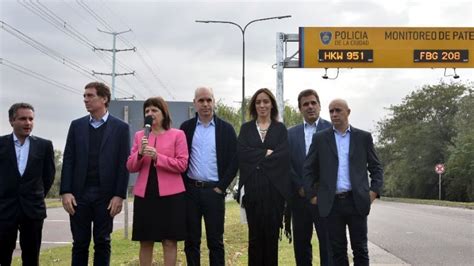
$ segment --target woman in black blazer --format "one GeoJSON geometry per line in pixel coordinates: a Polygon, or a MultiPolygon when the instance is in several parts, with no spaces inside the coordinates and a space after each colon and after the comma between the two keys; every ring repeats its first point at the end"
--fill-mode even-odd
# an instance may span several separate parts
{"type": "Polygon", "coordinates": [[[278,120],[278,111],[275,98],[269,89],[264,88],[258,90],[253,96],[249,105],[249,112],[252,120],[242,125],[238,139],[238,151],[240,175],[239,190],[243,194],[242,204],[246,212],[249,231],[248,265],[278,265],[278,242],[280,230],[283,226],[283,216],[285,201],[290,196],[289,161],[289,152],[286,126],[278,120]]]}

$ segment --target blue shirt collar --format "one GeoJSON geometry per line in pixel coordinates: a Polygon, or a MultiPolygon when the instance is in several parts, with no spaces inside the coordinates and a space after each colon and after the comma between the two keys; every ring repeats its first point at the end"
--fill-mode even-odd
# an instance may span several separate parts
{"type": "Polygon", "coordinates": [[[91,116],[93,115],[90,115],[89,122],[103,122],[103,123],[107,122],[108,116],[109,118],[109,114],[108,110],[107,110],[103,117],[101,119],[97,120],[96,120],[91,116]]]}
{"type": "MultiPolygon", "coordinates": [[[[14,132],[11,134],[13,135],[13,139],[14,143],[20,144],[21,145],[20,141],[17,136],[16,136],[14,132]]],[[[25,142],[24,142],[25,144],[28,140],[29,142],[29,140],[30,135],[25,138],[25,142]]]]}
{"type": "Polygon", "coordinates": [[[214,126],[215,126],[214,118],[212,118],[212,120],[208,123],[210,124],[206,124],[202,122],[199,118],[198,116],[197,118],[197,125],[202,125],[206,127],[211,125],[214,126]]]}
{"type": "Polygon", "coordinates": [[[340,133],[333,125],[333,131],[337,134],[344,136],[346,134],[351,132],[351,126],[349,125],[347,129],[342,133],[340,133]]]}
{"type": "Polygon", "coordinates": [[[318,116],[318,119],[312,124],[308,123],[305,119],[304,122],[303,122],[304,124],[305,129],[307,126],[313,126],[317,127],[320,119],[318,116]]]}

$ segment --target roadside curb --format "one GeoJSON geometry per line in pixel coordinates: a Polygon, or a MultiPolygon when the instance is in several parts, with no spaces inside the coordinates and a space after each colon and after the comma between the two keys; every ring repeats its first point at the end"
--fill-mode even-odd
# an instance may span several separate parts
{"type": "MultiPolygon", "coordinates": [[[[397,257],[386,250],[369,241],[368,240],[368,245],[370,265],[380,266],[391,265],[412,265],[408,263],[397,257]]],[[[351,244],[349,238],[350,240],[349,232],[346,228],[346,236],[348,240],[348,256],[350,259],[351,265],[353,265],[353,257],[351,244]]]]}
{"type": "Polygon", "coordinates": [[[392,254],[380,247],[369,241],[368,244],[370,263],[372,265],[382,266],[385,265],[411,265],[406,262],[392,254]]]}

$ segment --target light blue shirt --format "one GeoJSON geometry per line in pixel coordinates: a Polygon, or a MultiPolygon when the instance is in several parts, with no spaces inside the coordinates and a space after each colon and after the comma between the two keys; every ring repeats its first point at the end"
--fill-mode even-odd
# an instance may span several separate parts
{"type": "Polygon", "coordinates": [[[350,135],[351,131],[349,126],[347,130],[342,134],[333,127],[336,142],[338,158],[338,165],[337,182],[336,193],[346,192],[352,190],[350,179],[349,168],[349,155],[350,139],[350,135]]]}
{"type": "Polygon", "coordinates": [[[13,132],[13,137],[16,155],[18,169],[21,176],[23,176],[27,164],[30,145],[30,141],[29,136],[27,137],[22,145],[16,135],[13,132]]]}
{"type": "Polygon", "coordinates": [[[107,120],[109,116],[109,112],[107,111],[103,117],[100,119],[98,120],[94,119],[90,114],[90,119],[89,121],[90,125],[96,129],[103,125],[107,120]]]}
{"type": "Polygon", "coordinates": [[[304,125],[305,143],[305,149],[306,153],[305,154],[307,155],[311,144],[312,142],[312,138],[317,129],[317,126],[319,122],[319,118],[312,124],[307,123],[309,122],[304,121],[304,125]]]}
{"type": "Polygon", "coordinates": [[[212,119],[209,124],[202,123],[198,117],[196,128],[193,137],[191,151],[191,155],[189,159],[189,166],[188,175],[191,179],[208,182],[211,181],[215,182],[219,180],[218,175],[216,149],[215,122],[212,119]]]}

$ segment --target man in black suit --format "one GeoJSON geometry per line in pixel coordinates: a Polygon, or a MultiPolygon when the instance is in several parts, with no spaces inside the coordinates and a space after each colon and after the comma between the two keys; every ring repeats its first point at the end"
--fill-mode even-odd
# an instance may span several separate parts
{"type": "Polygon", "coordinates": [[[207,87],[200,87],[195,90],[194,106],[197,113],[195,117],[184,122],[180,128],[186,135],[189,154],[189,162],[187,171],[182,175],[186,183],[187,217],[187,228],[188,234],[185,244],[185,249],[187,265],[194,266],[200,265],[201,226],[203,217],[205,222],[207,245],[209,249],[209,262],[211,266],[218,265],[225,265],[225,255],[223,238],[224,230],[225,204],[225,191],[235,177],[238,168],[236,155],[237,143],[236,133],[231,125],[214,114],[215,102],[212,89],[207,87]]]}
{"type": "Polygon", "coordinates": [[[126,163],[130,149],[129,128],[128,124],[113,116],[107,110],[111,97],[110,89],[104,83],[92,82],[85,86],[84,102],[89,115],[72,121],[67,138],[64,153],[60,192],[64,209],[69,213],[71,230],[73,238],[72,257],[72,265],[87,265],[88,261],[91,236],[91,228],[93,223],[94,251],[94,265],[109,265],[111,252],[110,241],[110,235],[113,229],[113,217],[121,212],[123,200],[126,196],[129,174],[126,168],[126,163]]]}
{"type": "Polygon", "coordinates": [[[0,265],[11,265],[12,255],[16,245],[17,234],[19,230],[23,265],[38,265],[42,234],[43,223],[46,216],[46,208],[44,199],[53,184],[55,173],[54,154],[52,142],[48,140],[31,135],[34,123],[34,109],[32,105],[25,103],[17,103],[12,105],[8,111],[10,123],[14,133],[0,137],[0,265]]]}
{"type": "Polygon", "coordinates": [[[293,241],[296,264],[300,266],[312,265],[312,249],[311,240],[313,233],[313,224],[316,231],[319,242],[320,265],[331,265],[332,255],[329,243],[329,238],[325,218],[320,217],[318,212],[317,205],[310,204],[309,200],[305,197],[303,173],[303,166],[305,158],[309,150],[314,133],[318,132],[324,129],[331,127],[331,123],[319,117],[321,108],[318,94],[314,89],[302,90],[298,96],[298,107],[304,119],[303,123],[295,126],[288,130],[288,138],[290,151],[291,163],[290,174],[292,182],[292,189],[293,193],[291,211],[292,209],[293,241]]]}
{"type": "Polygon", "coordinates": [[[348,227],[354,258],[354,265],[369,265],[369,259],[367,243],[367,217],[369,213],[371,204],[380,195],[383,184],[383,170],[375,151],[372,137],[370,133],[351,126],[348,120],[351,111],[348,106],[346,100],[336,99],[330,103],[329,110],[333,127],[317,133],[313,136],[312,144],[304,165],[304,176],[307,181],[313,183],[317,191],[317,195],[307,195],[313,204],[318,204],[320,216],[327,218],[330,239],[333,255],[333,261],[335,265],[349,265],[347,253],[346,225],[348,227]],[[370,187],[368,176],[367,172],[370,172],[370,187]]]}

